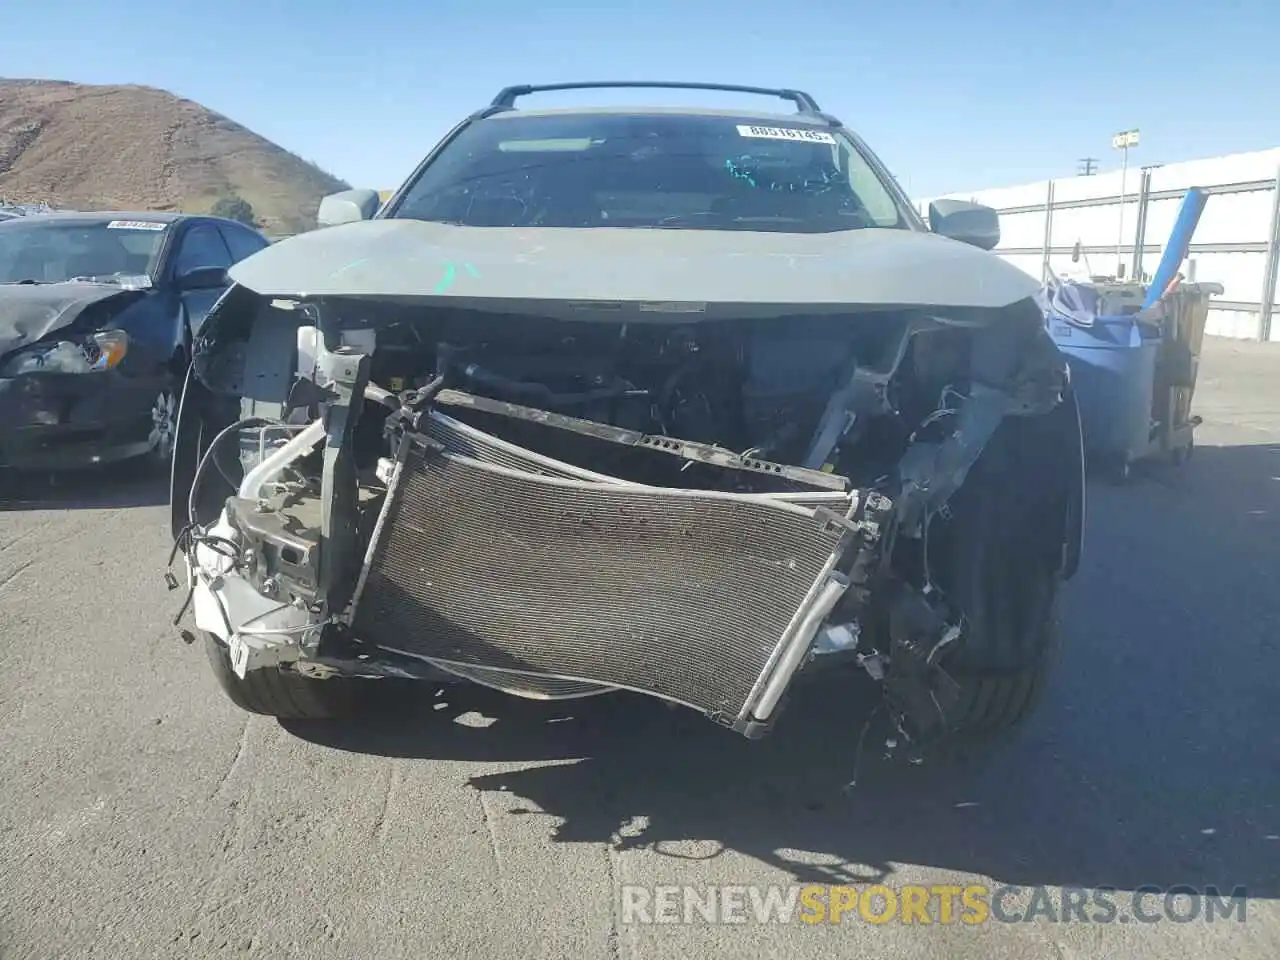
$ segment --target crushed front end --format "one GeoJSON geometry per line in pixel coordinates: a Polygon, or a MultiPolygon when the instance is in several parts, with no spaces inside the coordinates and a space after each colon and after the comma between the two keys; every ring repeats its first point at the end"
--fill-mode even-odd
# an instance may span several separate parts
{"type": "MultiPolygon", "coordinates": [[[[1064,368],[1028,301],[998,310],[951,308],[804,310],[746,317],[678,304],[560,304],[539,314],[364,298],[267,298],[234,287],[210,318],[184,404],[174,485],[176,552],[185,557],[195,625],[228,646],[234,671],[285,670],[311,677],[449,677],[532,698],[570,698],[630,689],[691,708],[748,737],[767,731],[797,675],[837,662],[855,663],[886,684],[901,712],[942,710],[937,654],[963,636],[966,621],[931,580],[927,532],[998,429],[1008,418],[1044,416],[1064,401],[1064,368]]],[[[1070,541],[1069,517],[1052,537],[1070,541]]]]}

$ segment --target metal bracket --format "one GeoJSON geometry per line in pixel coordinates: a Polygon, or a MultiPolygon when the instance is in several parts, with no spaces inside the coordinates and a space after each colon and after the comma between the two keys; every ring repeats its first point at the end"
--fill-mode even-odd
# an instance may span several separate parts
{"type": "Polygon", "coordinates": [[[260,569],[269,575],[270,581],[280,576],[287,578],[291,593],[302,596],[309,601],[316,599],[318,544],[312,533],[290,529],[290,524],[275,506],[264,509],[265,504],[260,504],[234,496],[227,501],[228,519],[242,531],[249,543],[255,546],[260,558],[260,569]]]}
{"type": "Polygon", "coordinates": [[[232,635],[228,646],[232,668],[237,677],[243,679],[248,671],[295,662],[301,655],[301,645],[296,642],[281,642],[275,638],[267,639],[237,633],[232,635]]]}
{"type": "Polygon", "coordinates": [[[863,414],[872,415],[889,411],[891,406],[888,394],[890,382],[903,361],[913,337],[934,322],[926,317],[914,317],[904,324],[875,363],[862,365],[856,355],[849,359],[842,378],[845,385],[831,396],[815,431],[803,463],[806,468],[817,470],[829,465],[842,438],[855,428],[863,414]]]}
{"type": "Polygon", "coordinates": [[[729,450],[712,445],[664,436],[657,436],[480,396],[447,388],[436,395],[436,402],[442,405],[465,407],[561,429],[606,441],[650,450],[722,468],[766,474],[820,488],[843,492],[849,489],[849,479],[832,473],[742,456],[729,450]]]}
{"type": "Polygon", "coordinates": [[[345,607],[354,588],[355,575],[350,558],[358,555],[358,476],[353,450],[353,438],[364,401],[364,389],[369,379],[370,357],[347,347],[341,347],[336,351],[323,354],[321,361],[337,399],[327,408],[325,417],[326,437],[321,483],[321,541],[318,566],[318,584],[321,595],[327,598],[330,610],[337,611],[345,607]]]}

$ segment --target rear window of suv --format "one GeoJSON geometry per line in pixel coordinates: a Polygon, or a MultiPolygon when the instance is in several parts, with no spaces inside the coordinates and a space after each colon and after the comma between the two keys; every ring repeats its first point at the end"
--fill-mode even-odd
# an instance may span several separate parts
{"type": "Polygon", "coordinates": [[[818,232],[906,226],[897,200],[853,142],[838,130],[784,121],[715,116],[586,113],[492,118],[470,124],[427,166],[389,216],[486,227],[610,227],[818,232]]]}

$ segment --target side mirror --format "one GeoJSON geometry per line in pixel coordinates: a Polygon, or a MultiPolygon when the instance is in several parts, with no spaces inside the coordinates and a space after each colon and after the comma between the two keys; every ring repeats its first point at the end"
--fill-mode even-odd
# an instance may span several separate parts
{"type": "Polygon", "coordinates": [[[317,215],[317,226],[325,227],[371,219],[380,206],[380,199],[377,191],[366,189],[352,189],[325,196],[320,203],[317,215]]]}
{"type": "Polygon", "coordinates": [[[227,286],[230,282],[226,267],[198,267],[184,273],[177,278],[177,286],[182,291],[208,290],[227,286]]]}
{"type": "Polygon", "coordinates": [[[1081,260],[1082,248],[1081,242],[1077,240],[1074,245],[1072,250],[1071,259],[1073,263],[1077,263],[1081,260]]]}
{"type": "Polygon", "coordinates": [[[929,205],[929,220],[931,232],[987,250],[992,250],[998,245],[1000,238],[999,216],[996,210],[988,206],[961,200],[935,200],[929,205]]]}

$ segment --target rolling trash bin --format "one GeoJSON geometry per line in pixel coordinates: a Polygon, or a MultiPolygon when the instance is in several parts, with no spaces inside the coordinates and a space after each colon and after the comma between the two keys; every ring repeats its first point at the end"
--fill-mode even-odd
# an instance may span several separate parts
{"type": "Polygon", "coordinates": [[[1183,462],[1193,450],[1193,430],[1201,420],[1189,413],[1210,296],[1223,290],[1219,284],[1186,284],[1175,286],[1153,306],[1143,310],[1131,284],[1088,284],[1058,281],[1047,285],[1041,296],[1049,334],[1067,359],[1080,410],[1086,457],[1117,481],[1127,480],[1135,461],[1169,452],[1176,463],[1183,462]]]}
{"type": "Polygon", "coordinates": [[[1051,321],[1051,335],[1067,358],[1080,411],[1086,456],[1121,481],[1128,477],[1132,463],[1144,454],[1152,438],[1151,412],[1157,361],[1161,340],[1159,328],[1130,317],[1103,317],[1098,317],[1090,328],[1080,328],[1060,319],[1051,321]]]}

